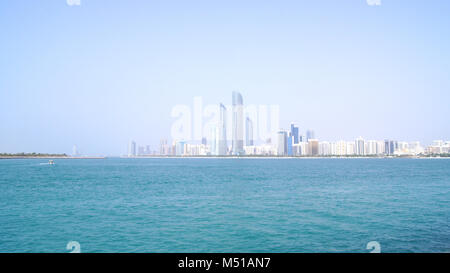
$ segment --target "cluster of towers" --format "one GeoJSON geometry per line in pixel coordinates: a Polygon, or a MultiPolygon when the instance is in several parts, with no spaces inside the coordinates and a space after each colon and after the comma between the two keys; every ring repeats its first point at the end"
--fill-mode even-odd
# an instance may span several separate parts
{"type": "MultiPolygon", "coordinates": [[[[217,126],[213,127],[211,137],[211,155],[227,155],[231,153],[231,155],[244,155],[244,108],[242,95],[238,92],[232,92],[232,142],[231,151],[228,151],[226,126],[227,122],[226,118],[227,114],[226,115],[227,108],[222,104],[220,104],[218,122],[217,126]]],[[[245,121],[246,123],[245,127],[246,133],[245,145],[253,145],[253,124],[250,118],[247,117],[245,121]]]]}
{"type": "Polygon", "coordinates": [[[292,123],[291,122],[291,127],[289,131],[280,130],[277,134],[277,147],[276,155],[283,155],[293,156],[299,152],[295,152],[303,147],[303,150],[309,149],[310,154],[314,155],[314,154],[318,153],[318,142],[315,138],[315,134],[313,130],[307,130],[305,135],[299,133],[299,127],[292,123]],[[309,144],[309,148],[306,148],[300,144],[309,144]]]}

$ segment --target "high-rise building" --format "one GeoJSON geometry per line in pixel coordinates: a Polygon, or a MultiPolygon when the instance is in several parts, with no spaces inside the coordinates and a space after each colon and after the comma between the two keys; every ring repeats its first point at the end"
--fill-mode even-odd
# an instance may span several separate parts
{"type": "Polygon", "coordinates": [[[75,157],[79,156],[79,153],[76,145],[74,145],[72,151],[72,156],[75,157]]]}
{"type": "Polygon", "coordinates": [[[377,141],[377,155],[380,155],[385,154],[385,146],[383,141],[377,141]]]}
{"type": "Polygon", "coordinates": [[[176,155],[179,156],[185,155],[186,142],[182,141],[180,141],[176,143],[176,155]]]}
{"type": "Polygon", "coordinates": [[[217,155],[226,155],[227,153],[227,149],[226,126],[226,107],[222,104],[220,104],[219,113],[219,120],[217,136],[217,155]]]}
{"type": "Polygon", "coordinates": [[[303,135],[299,135],[299,142],[305,142],[306,143],[307,142],[306,137],[306,135],[301,134],[303,135]]]}
{"type": "Polygon", "coordinates": [[[309,155],[315,156],[319,155],[319,141],[316,139],[309,139],[308,142],[309,155]]]}
{"type": "Polygon", "coordinates": [[[409,148],[409,143],[407,142],[400,141],[402,142],[398,142],[398,149],[396,151],[396,155],[407,155],[411,154],[409,148]]]}
{"type": "Polygon", "coordinates": [[[336,155],[337,153],[337,142],[330,142],[329,145],[330,150],[329,153],[330,151],[329,155],[336,155]]]}
{"type": "Polygon", "coordinates": [[[246,141],[245,145],[248,146],[252,146],[254,145],[253,134],[253,124],[252,120],[248,117],[246,119],[246,141]]]}
{"type": "Polygon", "coordinates": [[[390,140],[386,140],[384,141],[385,145],[385,154],[388,155],[392,155],[394,154],[396,150],[396,146],[398,146],[397,141],[390,140]]]}
{"type": "Polygon", "coordinates": [[[128,157],[135,157],[136,155],[136,142],[135,142],[131,140],[130,141],[128,147],[128,157]]]}
{"type": "Polygon", "coordinates": [[[293,123],[291,123],[291,133],[290,131],[292,138],[293,136],[293,144],[298,144],[299,142],[299,128],[293,123]]]}
{"type": "Polygon", "coordinates": [[[315,139],[315,134],[313,130],[307,130],[306,133],[306,142],[309,142],[310,139],[315,139]]]}
{"type": "MultiPolygon", "coordinates": [[[[169,153],[169,147],[167,139],[161,139],[160,144],[160,155],[168,155],[169,153]]],[[[148,147],[148,151],[150,154],[150,147],[148,147]]]]}
{"type": "Polygon", "coordinates": [[[388,155],[390,154],[390,151],[389,140],[384,140],[384,153],[388,155]]]}
{"type": "Polygon", "coordinates": [[[331,154],[331,146],[330,142],[324,141],[319,143],[319,155],[324,156],[332,155],[331,154]]]}
{"type": "Polygon", "coordinates": [[[138,150],[137,154],[138,156],[142,156],[146,154],[145,151],[145,147],[143,146],[138,146],[138,150]]]}
{"type": "Polygon", "coordinates": [[[285,131],[279,131],[277,134],[277,140],[278,138],[277,147],[277,155],[282,156],[286,155],[287,153],[287,132],[285,131]]]}
{"type": "Polygon", "coordinates": [[[290,132],[289,135],[287,138],[287,145],[286,143],[287,149],[287,155],[289,156],[293,156],[293,145],[294,137],[290,135],[290,132]]]}
{"type": "Polygon", "coordinates": [[[409,149],[413,155],[414,153],[415,155],[420,154],[424,152],[424,150],[419,141],[414,141],[416,142],[410,142],[409,145],[409,149]]]}
{"type": "Polygon", "coordinates": [[[172,144],[170,147],[170,155],[175,156],[176,154],[176,146],[177,142],[174,140],[173,139],[172,144]]]}
{"type": "Polygon", "coordinates": [[[232,124],[232,155],[240,155],[244,153],[243,145],[244,141],[243,134],[244,133],[243,128],[243,121],[244,123],[243,114],[244,111],[243,106],[243,102],[242,95],[238,92],[232,92],[232,108],[233,114],[232,119],[233,117],[232,124]]]}
{"type": "Polygon", "coordinates": [[[210,141],[209,139],[210,147],[210,154],[213,155],[219,155],[218,147],[219,143],[219,126],[217,125],[213,126],[212,126],[210,130],[210,141]]]}
{"type": "Polygon", "coordinates": [[[336,154],[340,156],[344,156],[347,155],[347,142],[343,140],[339,141],[338,140],[336,147],[336,154]]]}
{"type": "Polygon", "coordinates": [[[305,142],[300,142],[297,144],[293,144],[292,147],[292,155],[295,156],[303,156],[307,155],[308,151],[307,147],[307,143],[305,142]]]}
{"type": "Polygon", "coordinates": [[[355,142],[349,141],[351,142],[346,142],[346,147],[347,147],[346,151],[346,155],[355,155],[356,151],[355,153],[355,142]]]}
{"type": "Polygon", "coordinates": [[[365,142],[363,138],[361,137],[359,137],[355,142],[355,151],[356,155],[365,155],[365,142]]]}
{"type": "Polygon", "coordinates": [[[378,153],[378,142],[374,140],[370,140],[366,143],[365,154],[368,155],[377,155],[378,153]]]}

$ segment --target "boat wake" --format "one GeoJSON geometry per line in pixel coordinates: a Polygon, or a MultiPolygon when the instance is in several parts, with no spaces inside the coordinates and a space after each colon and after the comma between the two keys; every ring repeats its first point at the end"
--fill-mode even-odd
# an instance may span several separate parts
{"type": "Polygon", "coordinates": [[[40,165],[55,165],[54,161],[53,160],[49,160],[49,162],[45,163],[40,163],[40,165]]]}

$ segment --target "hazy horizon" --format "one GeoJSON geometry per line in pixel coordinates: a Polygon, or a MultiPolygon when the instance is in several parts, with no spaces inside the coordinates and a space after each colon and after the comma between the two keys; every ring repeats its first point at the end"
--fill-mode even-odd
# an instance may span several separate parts
{"type": "Polygon", "coordinates": [[[290,122],[296,122],[302,132],[312,128],[320,140],[353,140],[360,136],[366,139],[410,141],[420,141],[425,145],[436,139],[449,140],[450,94],[450,1],[381,0],[381,6],[371,6],[364,0],[340,1],[330,0],[304,1],[169,1],[81,0],[80,5],[68,5],[66,0],[42,1],[14,0],[0,3],[0,137],[0,152],[71,153],[74,143],[81,153],[95,155],[125,155],[130,138],[157,151],[160,138],[170,138],[170,129],[175,119],[171,117],[171,109],[178,104],[192,106],[194,97],[201,96],[204,104],[231,104],[232,91],[240,91],[245,104],[280,105],[280,127],[288,130],[290,122]]]}

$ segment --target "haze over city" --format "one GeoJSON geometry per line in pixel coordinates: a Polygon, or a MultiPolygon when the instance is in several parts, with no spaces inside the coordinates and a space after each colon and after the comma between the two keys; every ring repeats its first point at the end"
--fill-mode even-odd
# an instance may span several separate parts
{"type": "Polygon", "coordinates": [[[366,139],[420,141],[426,145],[437,139],[450,140],[450,129],[448,125],[450,92],[450,54],[448,50],[450,43],[450,3],[446,1],[384,1],[378,6],[368,5],[365,0],[343,1],[217,1],[94,1],[82,0],[79,5],[69,5],[64,1],[27,1],[19,0],[0,3],[0,130],[0,152],[31,152],[70,153],[74,144],[85,154],[123,155],[127,153],[127,143],[131,139],[157,150],[161,139],[170,137],[170,130],[175,119],[171,117],[171,109],[178,104],[192,106],[194,97],[202,96],[204,104],[231,104],[231,91],[238,91],[244,96],[244,104],[280,105],[280,127],[288,130],[291,122],[296,122],[302,132],[313,128],[317,138],[329,140],[354,140],[361,135],[366,139]]]}

